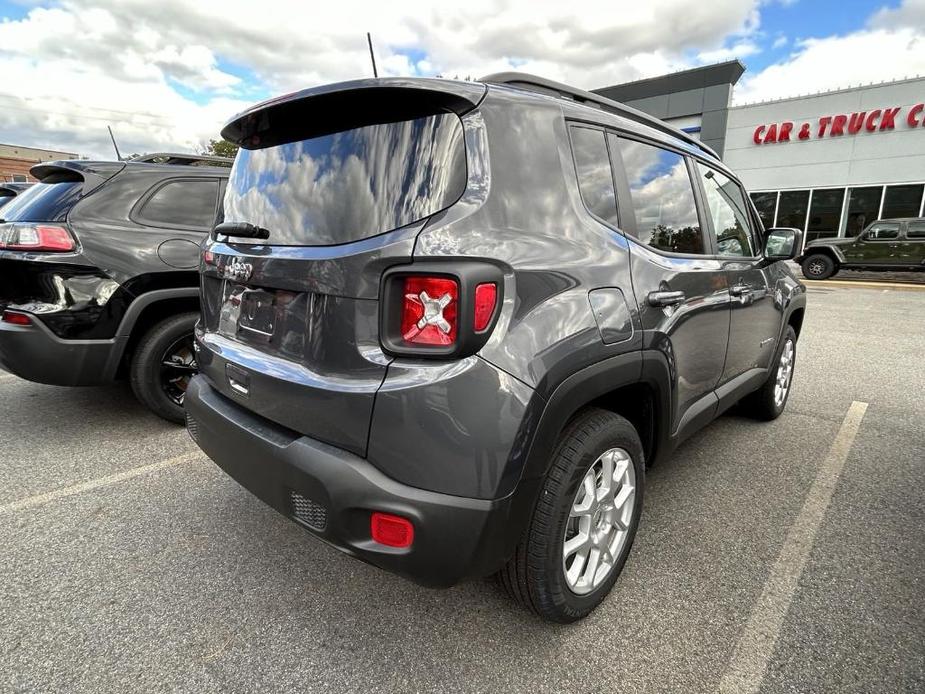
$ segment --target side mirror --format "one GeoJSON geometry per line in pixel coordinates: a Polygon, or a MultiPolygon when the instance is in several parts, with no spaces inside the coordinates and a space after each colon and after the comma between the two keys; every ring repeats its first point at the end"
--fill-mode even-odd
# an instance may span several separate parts
{"type": "Polygon", "coordinates": [[[766,232],[765,246],[763,255],[765,259],[771,261],[780,261],[791,260],[798,256],[802,249],[803,232],[795,228],[772,228],[766,232]]]}

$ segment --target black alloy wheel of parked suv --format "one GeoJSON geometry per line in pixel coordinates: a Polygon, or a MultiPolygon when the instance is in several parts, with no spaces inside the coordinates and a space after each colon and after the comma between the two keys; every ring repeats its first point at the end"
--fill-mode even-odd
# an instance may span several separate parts
{"type": "Polygon", "coordinates": [[[0,211],[0,365],[27,380],[66,386],[99,385],[126,378],[139,400],[160,417],[179,423],[184,421],[183,404],[186,388],[197,367],[192,335],[199,311],[198,272],[200,245],[215,222],[231,161],[210,157],[157,154],[127,162],[62,161],[36,165],[31,172],[39,181],[0,211]]]}
{"type": "Polygon", "coordinates": [[[494,574],[519,603],[547,620],[569,622],[582,618],[605,599],[627,561],[643,509],[646,469],[738,401],[755,417],[773,420],[786,407],[805,304],[805,289],[786,266],[802,245],[799,229],[764,230],[738,178],[703,143],[650,117],[599,96],[524,74],[502,74],[474,83],[421,78],[364,80],[309,89],[255,106],[231,120],[221,134],[240,146],[224,198],[224,220],[206,240],[201,268],[202,316],[195,333],[199,373],[190,380],[185,403],[191,437],[230,476],[301,527],[349,554],[425,585],[439,587],[494,574]]]}

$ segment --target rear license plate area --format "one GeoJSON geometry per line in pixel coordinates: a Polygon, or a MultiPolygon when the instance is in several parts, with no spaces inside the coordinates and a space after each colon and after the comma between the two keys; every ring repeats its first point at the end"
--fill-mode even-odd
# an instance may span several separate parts
{"type": "Polygon", "coordinates": [[[238,332],[257,340],[269,342],[273,335],[276,316],[275,295],[261,289],[247,289],[240,294],[240,311],[238,319],[238,332]]]}

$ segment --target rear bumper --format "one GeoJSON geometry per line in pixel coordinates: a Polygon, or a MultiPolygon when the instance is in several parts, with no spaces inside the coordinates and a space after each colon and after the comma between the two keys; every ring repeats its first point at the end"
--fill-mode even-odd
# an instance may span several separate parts
{"type": "Polygon", "coordinates": [[[57,337],[33,315],[32,325],[22,326],[0,322],[0,366],[24,379],[49,385],[70,386],[100,385],[111,381],[115,373],[114,355],[121,354],[121,350],[116,348],[119,338],[107,340],[70,340],[57,337]]]}
{"type": "Polygon", "coordinates": [[[204,377],[198,376],[188,385],[185,402],[191,436],[213,461],[254,495],[328,543],[353,556],[425,586],[447,587],[467,578],[487,575],[499,569],[512,553],[532,507],[539,480],[523,481],[512,494],[499,500],[474,499],[421,490],[400,483],[388,477],[364,459],[349,452],[297,434],[256,415],[215,391],[204,377]],[[414,545],[406,550],[376,545],[370,538],[369,524],[372,511],[382,511],[408,517],[415,525],[414,545]]]}

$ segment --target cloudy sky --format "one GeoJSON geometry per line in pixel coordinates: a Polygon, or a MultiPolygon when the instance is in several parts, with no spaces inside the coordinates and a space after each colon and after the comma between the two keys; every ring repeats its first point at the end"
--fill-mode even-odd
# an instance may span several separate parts
{"type": "Polygon", "coordinates": [[[61,149],[91,156],[111,155],[106,126],[112,124],[124,152],[194,150],[216,134],[227,118],[259,99],[313,85],[371,75],[365,32],[372,31],[381,75],[477,76],[500,70],[518,69],[569,82],[588,89],[737,57],[749,67],[736,91],[735,101],[741,103],[925,74],[925,0],[600,0],[571,2],[539,0],[429,0],[313,2],[309,0],[62,0],[56,1],[0,0],[0,142],[61,149]]]}

